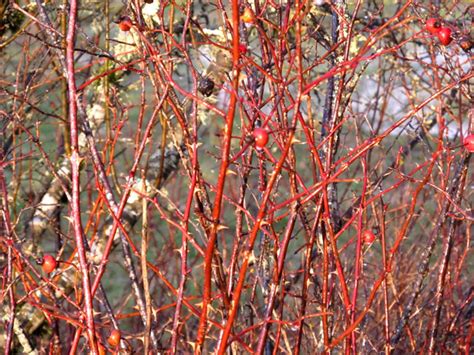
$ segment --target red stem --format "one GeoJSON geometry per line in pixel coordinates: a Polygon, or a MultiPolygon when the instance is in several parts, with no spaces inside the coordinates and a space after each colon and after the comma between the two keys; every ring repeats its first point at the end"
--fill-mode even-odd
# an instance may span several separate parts
{"type": "Polygon", "coordinates": [[[197,346],[202,348],[206,334],[208,306],[211,298],[212,284],[211,286],[212,274],[212,261],[217,240],[217,235],[222,204],[224,189],[229,161],[232,133],[238,93],[240,69],[238,63],[240,54],[239,49],[240,40],[239,33],[239,9],[238,0],[232,0],[233,54],[232,64],[233,68],[233,85],[228,112],[226,116],[226,122],[224,130],[224,139],[222,153],[222,159],[219,172],[213,211],[212,212],[212,224],[206,251],[204,265],[204,279],[203,302],[198,331],[197,342],[197,346]]]}
{"type": "MultiPolygon", "coordinates": [[[[361,200],[359,208],[360,211],[359,214],[356,253],[355,263],[354,286],[352,295],[351,310],[351,322],[355,321],[356,314],[356,310],[357,298],[358,292],[359,280],[361,276],[362,254],[362,249],[363,243],[362,239],[363,225],[363,215],[365,207],[365,195],[367,191],[368,179],[368,172],[367,161],[366,157],[362,157],[361,160],[363,167],[364,180],[361,195],[361,200]]],[[[352,336],[352,351],[357,354],[357,341],[356,332],[353,332],[351,336],[352,336]]]]}
{"type": "Polygon", "coordinates": [[[273,172],[270,177],[267,187],[263,195],[260,208],[254,225],[248,239],[248,244],[244,253],[244,258],[241,267],[238,280],[234,291],[231,304],[231,308],[225,328],[219,343],[219,348],[218,353],[220,354],[224,353],[234,320],[237,314],[240,299],[243,289],[245,278],[249,263],[249,257],[253,248],[266,212],[266,206],[273,188],[291,147],[294,134],[294,129],[291,129],[288,135],[285,148],[273,172]]]}
{"type": "Polygon", "coordinates": [[[71,138],[71,145],[72,151],[71,155],[72,183],[72,195],[71,212],[72,216],[74,233],[77,249],[82,277],[82,282],[85,307],[87,331],[92,354],[97,354],[97,345],[95,337],[95,330],[93,306],[91,292],[88,266],[86,254],[85,239],[82,226],[81,217],[80,194],[80,168],[81,158],[79,154],[78,134],[79,136],[77,113],[77,95],[75,79],[74,46],[78,4],[78,0],[71,0],[70,3],[68,28],[66,40],[66,65],[68,89],[69,107],[69,118],[71,138]]]}

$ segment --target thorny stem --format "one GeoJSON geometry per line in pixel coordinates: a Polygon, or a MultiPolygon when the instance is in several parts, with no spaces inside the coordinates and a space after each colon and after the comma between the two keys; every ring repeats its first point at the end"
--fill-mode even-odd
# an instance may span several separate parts
{"type": "Polygon", "coordinates": [[[82,278],[86,317],[87,331],[92,354],[97,354],[97,345],[95,335],[95,329],[93,305],[92,301],[88,262],[86,256],[85,237],[83,233],[81,217],[81,205],[80,194],[81,190],[80,181],[80,170],[81,158],[79,154],[79,145],[78,141],[79,131],[79,127],[77,113],[77,100],[75,76],[75,62],[74,53],[75,35],[78,5],[77,0],[71,0],[69,14],[68,29],[66,39],[67,46],[66,53],[66,66],[68,86],[69,110],[69,119],[71,138],[71,147],[72,193],[71,210],[76,244],[82,278]]]}
{"type": "MultiPolygon", "coordinates": [[[[149,232],[148,221],[148,204],[146,199],[143,199],[142,203],[142,207],[143,211],[142,214],[141,253],[140,257],[142,274],[143,290],[144,295],[145,299],[145,311],[146,315],[145,324],[144,347],[144,353],[148,355],[149,348],[152,317],[152,305],[150,295],[150,290],[148,277],[147,258],[149,232]]],[[[143,191],[146,191],[146,180],[143,172],[142,177],[143,191]]]]}
{"type": "Polygon", "coordinates": [[[284,263],[290,240],[294,229],[297,216],[295,209],[295,206],[292,206],[292,210],[282,243],[280,247],[277,266],[276,269],[276,274],[274,277],[270,290],[269,294],[268,301],[264,317],[264,324],[262,327],[258,340],[257,351],[255,353],[262,354],[266,345],[266,339],[269,326],[269,322],[271,318],[274,307],[275,300],[277,295],[277,290],[280,286],[282,274],[284,267],[284,263]]]}
{"type": "MultiPolygon", "coordinates": [[[[445,280],[453,243],[453,239],[456,222],[454,219],[450,219],[447,235],[444,241],[441,265],[438,278],[436,290],[434,316],[431,328],[428,351],[431,355],[435,352],[436,338],[438,333],[438,329],[442,306],[442,299],[445,287],[445,280]]],[[[461,172],[460,173],[459,186],[456,192],[455,199],[456,203],[460,202],[463,190],[465,185],[469,160],[469,157],[463,159],[465,160],[460,163],[461,172]]]]}
{"type": "MultiPolygon", "coordinates": [[[[13,267],[12,263],[13,261],[12,254],[13,236],[9,210],[8,205],[8,195],[6,187],[3,165],[0,164],[0,192],[1,196],[0,203],[0,208],[1,214],[0,225],[1,229],[6,233],[6,238],[8,238],[10,246],[8,247],[7,258],[7,263],[6,278],[5,282],[8,286],[9,308],[9,318],[7,328],[6,326],[5,354],[10,354],[13,341],[13,331],[15,320],[15,310],[16,304],[14,291],[14,287],[12,283],[13,277],[13,267]]],[[[4,156],[4,152],[0,150],[0,160],[3,161],[4,156]]]]}
{"type": "MultiPolygon", "coordinates": [[[[462,39],[468,37],[467,8],[459,0],[449,4],[406,1],[394,5],[358,1],[351,5],[340,0],[306,3],[261,2],[233,4],[231,14],[222,1],[212,4],[188,1],[170,4],[132,0],[118,14],[131,17],[132,27],[127,33],[109,22],[117,1],[105,2],[105,32],[97,32],[88,8],[76,14],[74,47],[67,39],[67,0],[29,5],[9,2],[7,6],[27,18],[5,42],[0,22],[0,44],[6,68],[16,67],[13,80],[6,71],[0,78],[1,196],[0,266],[4,281],[0,298],[7,306],[0,313],[6,332],[0,346],[10,353],[17,344],[26,352],[38,351],[34,344],[48,344],[43,326],[54,328],[48,351],[91,352],[90,309],[98,347],[112,328],[119,328],[115,316],[124,322],[120,351],[206,352],[217,346],[219,352],[299,353],[314,352],[469,352],[472,338],[472,290],[466,282],[469,262],[472,218],[464,165],[468,156],[462,140],[472,132],[472,116],[468,116],[472,74],[466,69],[472,52],[461,50],[462,39]],[[74,124],[62,113],[70,93],[65,89],[62,107],[58,106],[62,85],[71,75],[64,55],[74,53],[75,99],[76,123],[85,135],[71,155],[63,132],[74,124]],[[446,12],[441,24],[452,29],[453,42],[447,47],[425,29],[427,19],[437,15],[446,12]],[[49,250],[50,239],[62,243],[55,255],[60,265],[47,277],[33,261],[49,250]],[[67,220],[61,218],[71,196],[70,163],[76,158],[74,194],[81,183],[81,208],[77,214],[77,197],[67,220]],[[131,280],[132,292],[110,293],[108,271],[131,280]],[[251,131],[261,124],[271,135],[267,147],[258,150],[251,131]],[[88,306],[82,274],[96,272],[88,306]],[[91,254],[98,271],[81,262],[77,244],[82,240],[84,253],[91,254]],[[370,228],[377,236],[372,245],[362,243],[361,233],[370,228]],[[214,79],[214,88],[202,92],[201,78],[214,79]],[[246,8],[253,13],[249,23],[236,19],[246,8]],[[68,345],[59,336],[66,323],[71,335],[68,345]],[[51,126],[61,146],[50,148],[51,126]],[[118,243],[122,246],[121,267],[115,266],[118,243]],[[96,295],[104,315],[91,307],[96,295]],[[40,234],[30,244],[29,231],[40,234]],[[84,230],[75,233],[82,216],[84,230]],[[447,329],[439,340],[440,329],[447,329]]],[[[0,4],[0,21],[6,17],[0,4]]],[[[104,4],[90,5],[104,11],[104,4]]]]}
{"type": "Polygon", "coordinates": [[[221,161],[212,214],[212,222],[210,233],[208,238],[204,263],[204,277],[202,310],[199,323],[197,342],[197,347],[202,348],[206,334],[208,311],[208,307],[211,297],[212,262],[214,255],[214,251],[217,241],[218,230],[220,226],[220,220],[222,200],[229,162],[229,157],[237,100],[238,88],[240,71],[238,64],[240,54],[239,47],[240,42],[239,29],[239,4],[238,0],[232,0],[232,25],[233,29],[232,38],[233,49],[232,54],[233,81],[230,101],[224,129],[224,139],[222,149],[221,161]]]}
{"type": "MultiPolygon", "coordinates": [[[[361,157],[361,163],[363,167],[364,178],[359,209],[360,209],[358,223],[357,240],[355,261],[354,282],[351,305],[351,322],[354,322],[356,316],[357,298],[358,296],[359,280],[362,276],[361,273],[361,269],[363,261],[362,256],[362,248],[363,244],[362,235],[364,226],[363,225],[363,211],[365,207],[365,197],[367,190],[368,181],[367,180],[368,172],[367,161],[366,157],[361,157]]],[[[357,340],[355,334],[356,333],[352,333],[352,351],[357,354],[357,340]]]]}
{"type": "MultiPolygon", "coordinates": [[[[384,313],[385,317],[384,322],[385,351],[386,355],[390,355],[390,319],[389,308],[388,283],[386,278],[383,283],[384,309],[384,313]]],[[[379,213],[374,212],[379,220],[380,232],[380,239],[382,251],[382,257],[383,267],[386,272],[391,272],[387,270],[386,239],[386,235],[385,220],[384,216],[385,206],[383,202],[383,198],[380,198],[380,202],[381,206],[379,213]]]]}
{"type": "Polygon", "coordinates": [[[237,314],[238,307],[249,262],[249,257],[254,245],[266,211],[266,205],[277,178],[281,170],[291,147],[294,134],[294,128],[289,132],[287,141],[281,156],[271,175],[264,193],[262,199],[261,205],[259,209],[255,223],[250,233],[247,245],[245,248],[242,262],[237,283],[235,287],[232,299],[231,307],[224,331],[220,339],[218,347],[220,353],[223,353],[226,347],[233,323],[237,314]]]}

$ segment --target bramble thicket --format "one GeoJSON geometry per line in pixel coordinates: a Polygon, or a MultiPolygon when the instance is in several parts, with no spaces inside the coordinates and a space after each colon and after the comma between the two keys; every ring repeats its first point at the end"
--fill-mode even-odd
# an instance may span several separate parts
{"type": "Polygon", "coordinates": [[[474,149],[474,110],[472,104],[472,27],[474,9],[469,1],[367,1],[319,0],[303,1],[79,0],[0,1],[0,268],[1,272],[0,347],[5,354],[143,353],[297,354],[324,353],[470,353],[474,330],[472,153],[474,149]]]}

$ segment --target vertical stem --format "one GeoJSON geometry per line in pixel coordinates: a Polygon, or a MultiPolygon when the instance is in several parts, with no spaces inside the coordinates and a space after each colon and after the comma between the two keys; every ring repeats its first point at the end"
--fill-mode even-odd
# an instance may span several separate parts
{"type": "MultiPolygon", "coordinates": [[[[63,111],[63,117],[67,118],[64,124],[64,148],[67,156],[69,157],[71,153],[70,130],[69,122],[68,117],[68,99],[67,82],[67,78],[63,78],[61,82],[61,99],[63,111]]],[[[63,48],[67,47],[66,46],[67,24],[67,18],[66,13],[68,4],[68,0],[63,0],[63,10],[61,13],[61,31],[64,37],[62,44],[63,48]]]]}
{"type": "MultiPolygon", "coordinates": [[[[388,285],[388,281],[386,277],[383,282],[384,311],[384,326],[385,348],[385,354],[389,355],[391,350],[390,341],[390,327],[389,308],[388,285]]],[[[386,239],[385,217],[386,209],[381,197],[380,215],[379,219],[380,233],[380,237],[382,252],[382,260],[385,272],[389,273],[391,270],[387,270],[386,239]]],[[[377,216],[378,214],[374,207],[374,215],[377,216]]]]}
{"type": "MultiPolygon", "coordinates": [[[[6,232],[6,237],[10,244],[8,248],[7,257],[6,284],[8,288],[8,295],[10,303],[10,318],[7,326],[4,352],[6,355],[11,353],[11,348],[13,341],[13,331],[15,320],[15,310],[16,304],[14,296],[14,285],[12,284],[13,274],[13,264],[12,266],[13,259],[12,246],[13,242],[12,235],[12,228],[10,220],[10,214],[8,206],[8,194],[4,174],[4,169],[2,164],[0,164],[0,192],[2,197],[0,200],[0,210],[2,218],[0,221],[0,230],[6,232]]],[[[0,161],[3,161],[3,152],[0,152],[0,161]]]]}
{"type": "MultiPolygon", "coordinates": [[[[104,77],[104,110],[105,116],[104,118],[106,126],[106,138],[110,137],[110,114],[108,106],[109,88],[109,74],[104,77]]],[[[105,51],[109,54],[110,46],[110,4],[109,0],[105,0],[104,3],[105,28],[105,51]]],[[[107,58],[105,62],[105,72],[108,72],[110,65],[110,60],[107,58]]]]}
{"type": "Polygon", "coordinates": [[[77,20],[78,0],[70,0],[69,20],[66,41],[66,67],[68,86],[69,110],[69,119],[71,138],[71,154],[72,184],[72,202],[71,209],[74,233],[80,265],[80,270],[82,275],[82,279],[86,316],[86,323],[90,346],[92,354],[97,354],[97,345],[95,337],[95,330],[93,306],[86,253],[85,242],[81,219],[80,192],[80,168],[81,158],[79,154],[79,147],[78,138],[79,134],[77,110],[77,96],[75,78],[74,48],[75,40],[75,33],[77,20]]]}
{"type": "MultiPolygon", "coordinates": [[[[184,292],[188,270],[187,264],[188,250],[188,242],[187,237],[182,233],[181,260],[181,277],[179,286],[173,325],[171,351],[172,354],[177,353],[177,346],[179,335],[179,324],[184,292]]],[[[193,171],[191,184],[187,199],[185,212],[183,217],[183,221],[186,232],[188,232],[189,224],[189,220],[191,213],[192,203],[196,185],[198,172],[197,163],[197,147],[196,143],[193,147],[193,153],[192,157],[193,171]]]]}
{"type": "MultiPolygon", "coordinates": [[[[363,218],[363,210],[365,207],[365,195],[367,191],[368,179],[367,180],[368,174],[367,159],[366,155],[360,159],[363,167],[363,186],[361,194],[360,206],[360,210],[358,224],[357,242],[356,251],[355,265],[354,282],[354,286],[352,295],[351,312],[351,321],[354,322],[356,317],[356,310],[357,298],[358,292],[359,280],[361,276],[362,252],[362,246],[363,242],[362,240],[363,218]]],[[[357,349],[356,345],[357,343],[356,332],[353,332],[351,336],[352,340],[352,351],[357,354],[357,349]]]]}
{"type": "Polygon", "coordinates": [[[291,208],[291,213],[282,242],[280,247],[276,270],[276,274],[272,283],[267,301],[267,305],[263,322],[264,322],[259,336],[256,354],[262,354],[266,344],[265,342],[267,335],[274,306],[277,295],[277,291],[281,283],[281,279],[283,272],[285,259],[287,252],[289,243],[294,231],[297,216],[296,209],[296,203],[291,208]]]}
{"type": "MultiPolygon", "coordinates": [[[[452,248],[455,223],[454,219],[450,219],[447,237],[444,241],[441,266],[438,278],[435,299],[435,307],[430,336],[428,354],[434,354],[435,352],[436,340],[441,312],[444,289],[444,285],[452,248]]],[[[461,199],[465,184],[465,180],[467,173],[469,160],[469,156],[466,156],[461,163],[461,177],[457,187],[455,202],[457,205],[461,199]]]]}
{"type": "Polygon", "coordinates": [[[218,349],[219,347],[218,353],[224,353],[234,320],[235,320],[239,306],[240,299],[243,289],[245,278],[249,264],[249,258],[251,251],[252,251],[266,211],[266,206],[278,176],[282,169],[284,163],[291,147],[294,134],[294,127],[295,123],[293,123],[293,127],[289,132],[286,143],[281,156],[272,173],[268,182],[267,187],[263,195],[260,209],[259,209],[255,223],[249,235],[247,245],[243,255],[245,255],[241,265],[238,280],[232,298],[231,307],[225,328],[219,343],[218,349]]]}
{"type": "MultiPolygon", "coordinates": [[[[321,139],[323,140],[326,136],[328,131],[330,131],[329,123],[329,119],[332,115],[332,110],[334,95],[334,85],[335,77],[331,76],[328,81],[324,106],[323,111],[323,115],[321,129],[321,139]]],[[[331,44],[333,45],[337,43],[338,39],[338,32],[339,22],[337,13],[333,8],[332,12],[331,31],[331,44]]],[[[329,62],[332,67],[336,66],[335,65],[335,59],[336,53],[332,53],[329,57],[329,62]]]]}
{"type": "Polygon", "coordinates": [[[240,70],[238,65],[239,55],[240,55],[239,46],[240,41],[239,36],[239,4],[238,0],[232,0],[232,15],[233,37],[233,56],[232,60],[233,68],[233,84],[228,112],[226,118],[226,122],[224,132],[224,138],[222,154],[222,159],[219,173],[212,217],[213,224],[212,224],[206,251],[204,267],[204,279],[203,302],[198,331],[197,346],[202,348],[206,333],[207,323],[207,313],[211,295],[212,261],[216,244],[220,217],[222,204],[222,200],[228,165],[229,165],[229,157],[235,112],[237,101],[237,96],[240,70]]]}
{"type": "Polygon", "coordinates": [[[329,345],[329,337],[328,318],[327,314],[329,302],[328,298],[329,294],[329,289],[328,285],[329,281],[329,252],[327,240],[325,230],[324,223],[321,223],[321,234],[323,254],[322,281],[322,292],[321,309],[322,313],[323,339],[324,345],[326,349],[329,345]]]}
{"type": "MultiPolygon", "coordinates": [[[[143,286],[143,290],[145,301],[145,311],[146,315],[145,320],[144,351],[144,354],[148,354],[150,340],[150,336],[152,317],[152,307],[149,290],[149,286],[147,268],[147,261],[148,239],[148,206],[147,199],[144,198],[142,201],[142,224],[141,257],[141,265],[143,286]]],[[[142,175],[143,186],[143,190],[146,191],[146,185],[145,174],[144,171],[142,175]]]]}

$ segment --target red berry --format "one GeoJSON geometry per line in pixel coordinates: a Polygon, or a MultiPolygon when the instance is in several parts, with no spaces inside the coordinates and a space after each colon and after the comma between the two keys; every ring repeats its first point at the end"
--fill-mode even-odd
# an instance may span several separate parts
{"type": "Polygon", "coordinates": [[[42,267],[44,272],[49,274],[50,273],[55,270],[56,266],[57,266],[57,262],[53,256],[49,255],[45,255],[43,258],[43,262],[42,267]]]}
{"type": "Polygon", "coordinates": [[[256,146],[260,148],[263,148],[267,144],[269,139],[268,132],[263,128],[259,127],[254,129],[253,134],[255,141],[256,146]]]}
{"type": "Polygon", "coordinates": [[[471,134],[465,137],[463,142],[465,149],[471,153],[474,153],[474,134],[471,134]]]}
{"type": "Polygon", "coordinates": [[[132,26],[132,23],[129,17],[127,16],[121,18],[119,23],[119,27],[121,30],[126,32],[130,30],[132,26]]]}
{"type": "Polygon", "coordinates": [[[373,242],[376,238],[376,237],[372,231],[370,230],[365,230],[362,235],[362,239],[364,243],[369,244],[373,242]]]}
{"type": "Polygon", "coordinates": [[[240,17],[240,20],[245,23],[249,23],[249,24],[254,22],[254,15],[251,9],[247,7],[244,10],[244,11],[240,17]]]}
{"type": "Polygon", "coordinates": [[[243,54],[244,56],[247,52],[247,46],[244,44],[239,44],[239,52],[243,54]]]}
{"type": "Polygon", "coordinates": [[[121,335],[120,331],[118,329],[114,329],[110,334],[107,340],[110,346],[115,347],[120,343],[121,335]]]}
{"type": "Polygon", "coordinates": [[[435,18],[429,18],[426,22],[425,29],[432,34],[436,34],[440,31],[441,27],[441,24],[439,20],[435,18]]]}
{"type": "Polygon", "coordinates": [[[438,38],[441,43],[442,44],[446,46],[450,44],[452,40],[451,33],[452,32],[450,28],[444,27],[442,27],[437,34],[438,38]]]}

